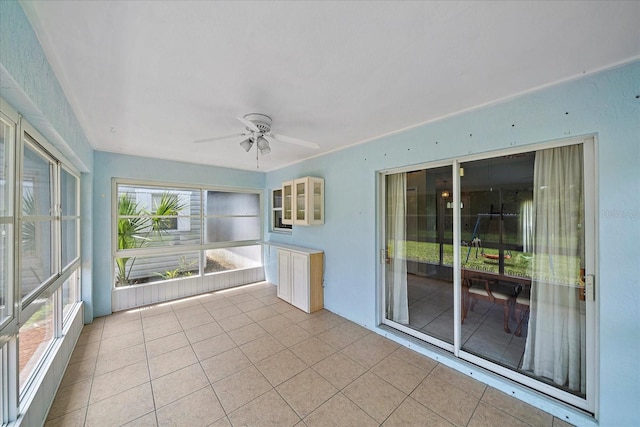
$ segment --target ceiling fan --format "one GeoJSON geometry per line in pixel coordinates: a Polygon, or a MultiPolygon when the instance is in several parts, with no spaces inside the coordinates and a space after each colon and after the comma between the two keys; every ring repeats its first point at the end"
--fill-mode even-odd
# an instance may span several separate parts
{"type": "Polygon", "coordinates": [[[300,139],[271,133],[272,118],[262,113],[251,113],[237,118],[246,128],[243,132],[230,135],[201,139],[193,141],[195,143],[202,143],[233,138],[235,137],[239,139],[239,144],[248,153],[254,144],[257,146],[256,153],[256,158],[259,153],[263,155],[271,152],[270,143],[277,141],[301,146],[312,149],[319,149],[318,144],[300,139]]]}

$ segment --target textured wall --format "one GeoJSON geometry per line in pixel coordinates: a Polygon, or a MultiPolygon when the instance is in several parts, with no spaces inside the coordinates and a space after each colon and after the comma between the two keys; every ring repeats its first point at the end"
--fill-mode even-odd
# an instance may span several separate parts
{"type": "MultiPolygon", "coordinates": [[[[588,172],[597,174],[598,280],[597,286],[598,330],[595,335],[600,342],[600,405],[601,425],[615,426],[634,425],[640,417],[637,401],[640,396],[640,370],[637,363],[640,350],[640,270],[638,266],[638,242],[640,238],[640,103],[640,61],[564,83],[495,105],[476,110],[291,166],[267,174],[267,189],[278,188],[282,181],[307,175],[323,177],[325,181],[325,226],[294,228],[291,235],[272,233],[265,237],[273,241],[325,250],[325,307],[367,327],[377,326],[377,249],[376,172],[382,170],[542,142],[584,135],[594,134],[597,142],[597,170],[588,172]]],[[[275,263],[267,259],[267,280],[276,281],[275,263]]],[[[533,403],[537,398],[531,394],[527,399],[533,403]]]]}

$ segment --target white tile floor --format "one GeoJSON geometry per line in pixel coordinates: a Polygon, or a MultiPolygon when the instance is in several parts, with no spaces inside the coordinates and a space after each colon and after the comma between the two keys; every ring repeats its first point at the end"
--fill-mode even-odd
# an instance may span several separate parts
{"type": "Polygon", "coordinates": [[[323,310],[309,315],[278,299],[273,284],[262,283],[114,314],[85,326],[48,416],[46,426],[370,426],[566,426],[564,422],[327,311],[323,310]]]}

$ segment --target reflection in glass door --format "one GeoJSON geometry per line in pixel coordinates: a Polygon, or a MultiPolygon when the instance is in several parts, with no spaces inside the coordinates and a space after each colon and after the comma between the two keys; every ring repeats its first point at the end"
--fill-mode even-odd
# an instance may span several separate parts
{"type": "Polygon", "coordinates": [[[453,345],[454,334],[453,261],[453,221],[451,205],[451,166],[386,175],[386,281],[387,285],[386,300],[386,319],[453,345]]]}
{"type": "Polygon", "coordinates": [[[585,176],[585,165],[593,162],[593,141],[589,139],[570,145],[548,144],[539,150],[492,157],[443,166],[385,174],[384,269],[384,323],[455,353],[463,358],[587,410],[594,408],[588,398],[594,379],[593,308],[594,237],[593,176],[585,176]],[[460,311],[460,327],[455,327],[455,309],[460,311]],[[459,228],[454,239],[454,215],[459,228]],[[459,207],[453,204],[455,194],[459,207]]]}

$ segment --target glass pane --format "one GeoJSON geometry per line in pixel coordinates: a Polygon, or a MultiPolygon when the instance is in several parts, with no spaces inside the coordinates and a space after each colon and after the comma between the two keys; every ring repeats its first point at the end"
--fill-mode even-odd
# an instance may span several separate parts
{"type": "Polygon", "coordinates": [[[13,127],[1,120],[0,121],[0,216],[11,216],[11,203],[13,179],[10,177],[9,173],[11,173],[11,165],[13,160],[11,150],[14,143],[13,127]]]}
{"type": "Polygon", "coordinates": [[[61,258],[63,269],[71,262],[79,256],[78,251],[78,230],[79,220],[75,219],[66,219],[62,221],[61,228],[62,232],[61,239],[62,237],[61,258]]]}
{"type": "Polygon", "coordinates": [[[305,221],[305,208],[306,210],[305,201],[305,183],[296,183],[296,219],[301,221],[305,221]]]}
{"type": "Polygon", "coordinates": [[[205,242],[209,243],[239,241],[252,240],[259,240],[261,237],[261,221],[260,217],[228,217],[226,218],[208,218],[205,230],[205,242]]]}
{"type": "Polygon", "coordinates": [[[243,215],[260,216],[260,199],[259,194],[249,193],[240,193],[213,191],[206,191],[206,216],[220,216],[243,215]]]}
{"type": "Polygon", "coordinates": [[[153,256],[120,258],[116,258],[114,268],[117,287],[122,286],[134,285],[197,275],[199,274],[199,252],[188,252],[190,253],[161,255],[153,256]]]}
{"type": "Polygon", "coordinates": [[[152,247],[162,247],[180,245],[195,245],[200,244],[201,221],[200,216],[200,190],[171,189],[167,188],[118,186],[118,250],[152,247]]]}
{"type": "Polygon", "coordinates": [[[447,201],[450,196],[452,168],[448,166],[439,168],[389,175],[386,181],[386,239],[387,243],[386,278],[386,318],[390,320],[449,343],[453,343],[453,231],[452,210],[447,208],[447,201]]]}
{"type": "Polygon", "coordinates": [[[11,249],[13,244],[13,240],[10,234],[10,225],[6,224],[0,224],[0,322],[11,315],[11,304],[9,292],[10,281],[9,280],[9,252],[11,249]]]}
{"type": "Polygon", "coordinates": [[[22,392],[30,376],[36,371],[40,364],[44,355],[53,341],[54,333],[53,311],[52,296],[19,328],[19,376],[20,392],[22,392]]]}
{"type": "Polygon", "coordinates": [[[463,165],[465,173],[461,180],[463,208],[461,237],[468,246],[462,248],[463,308],[462,346],[464,350],[583,397],[585,392],[585,304],[582,298],[582,270],[584,266],[584,231],[583,168],[582,145],[576,145],[470,162],[463,165]]]}
{"type": "Polygon", "coordinates": [[[61,187],[60,191],[61,197],[61,207],[63,216],[76,216],[80,214],[77,211],[77,178],[68,172],[63,168],[61,168],[60,179],[61,187]]]}
{"type": "Polygon", "coordinates": [[[74,304],[79,301],[80,297],[79,282],[79,270],[75,270],[70,276],[63,284],[62,287],[63,313],[63,321],[67,320],[67,316],[74,304]]]}
{"type": "Polygon", "coordinates": [[[260,245],[254,245],[241,247],[206,250],[206,260],[205,273],[209,273],[222,271],[226,271],[245,268],[258,267],[262,265],[262,250],[260,245]]]}
{"type": "Polygon", "coordinates": [[[24,151],[23,177],[22,179],[23,191],[22,210],[24,215],[29,216],[51,216],[52,196],[52,181],[51,176],[52,170],[52,166],[51,162],[25,144],[24,151]]]}
{"type": "Polygon", "coordinates": [[[272,204],[273,208],[282,208],[282,190],[280,189],[278,190],[273,190],[273,197],[272,204]]]}
{"type": "Polygon", "coordinates": [[[52,221],[23,221],[22,225],[21,258],[21,297],[23,298],[52,276],[54,272],[53,269],[51,247],[52,221]]]}

